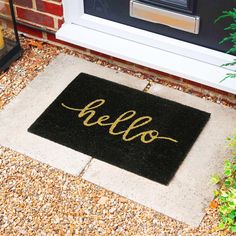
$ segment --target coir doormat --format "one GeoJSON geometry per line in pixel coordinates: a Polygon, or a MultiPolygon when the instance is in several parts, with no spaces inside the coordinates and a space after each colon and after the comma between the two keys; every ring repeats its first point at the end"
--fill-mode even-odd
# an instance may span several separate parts
{"type": "Polygon", "coordinates": [[[158,97],[87,74],[82,73],[74,80],[68,86],[28,129],[28,131],[35,134],[89,155],[96,158],[160,183],[167,185],[176,172],[182,162],[208,120],[210,116],[210,114],[175,102],[158,97]]]}

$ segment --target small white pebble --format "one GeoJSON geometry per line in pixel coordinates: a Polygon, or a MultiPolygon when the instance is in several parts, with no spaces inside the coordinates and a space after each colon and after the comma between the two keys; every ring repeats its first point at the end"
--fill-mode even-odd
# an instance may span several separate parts
{"type": "Polygon", "coordinates": [[[113,206],[109,211],[111,214],[115,212],[116,210],[115,206],[114,208],[113,206]]]}
{"type": "Polygon", "coordinates": [[[109,199],[106,197],[101,197],[98,202],[98,204],[104,205],[107,201],[109,199]]]}
{"type": "Polygon", "coordinates": [[[27,234],[27,231],[23,229],[21,229],[20,228],[19,233],[25,235],[27,234]]]}

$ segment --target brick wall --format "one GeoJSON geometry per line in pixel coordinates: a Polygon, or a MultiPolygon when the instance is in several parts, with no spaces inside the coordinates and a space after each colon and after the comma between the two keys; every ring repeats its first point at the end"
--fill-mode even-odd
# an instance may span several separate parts
{"type": "Polygon", "coordinates": [[[52,29],[50,30],[56,31],[59,27],[63,19],[63,13],[62,2],[58,0],[49,0],[51,1],[45,0],[14,0],[15,4],[16,14],[17,19],[23,22],[25,22],[45,28],[52,29]]]}
{"type": "Polygon", "coordinates": [[[18,31],[41,38],[48,39],[53,37],[47,35],[51,33],[49,33],[38,31],[35,29],[33,30],[26,26],[27,24],[44,29],[48,32],[56,32],[60,27],[63,22],[63,11],[62,0],[14,0],[14,5],[15,9],[16,17],[19,22],[25,24],[18,24],[18,31]]]}
{"type": "MultiPolygon", "coordinates": [[[[63,11],[62,0],[13,0],[16,18],[18,22],[18,28],[19,32],[22,32],[28,35],[32,35],[36,37],[41,38],[47,39],[53,37],[46,35],[49,33],[44,33],[40,30],[37,30],[37,28],[40,28],[47,32],[51,32],[52,35],[59,29],[63,22],[63,11]],[[34,26],[34,30],[31,29],[30,26],[34,26]]],[[[10,15],[8,1],[6,0],[0,0],[0,19],[0,23],[4,26],[8,25],[9,27],[9,22],[6,18],[10,15]]]]}

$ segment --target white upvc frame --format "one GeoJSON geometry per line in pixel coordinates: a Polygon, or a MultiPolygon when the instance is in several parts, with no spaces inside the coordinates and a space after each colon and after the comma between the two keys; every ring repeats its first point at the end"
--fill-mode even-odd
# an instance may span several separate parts
{"type": "MultiPolygon", "coordinates": [[[[152,48],[156,53],[161,52],[167,55],[179,56],[178,58],[182,58],[184,63],[185,63],[188,58],[191,65],[192,64],[193,69],[191,73],[193,74],[197,72],[196,70],[200,70],[202,68],[195,68],[194,61],[199,65],[198,61],[204,63],[204,71],[209,64],[209,71],[206,76],[211,76],[210,71],[211,70],[217,67],[217,70],[221,70],[220,76],[236,68],[221,68],[220,66],[225,63],[230,62],[235,58],[231,55],[186,42],[168,37],[153,33],[143,30],[104,19],[86,14],[84,11],[84,7],[83,0],[63,0],[64,13],[65,23],[61,29],[57,33],[57,38],[82,46],[85,46],[94,50],[100,51],[118,57],[151,67],[155,69],[159,69],[163,68],[164,72],[171,73],[175,75],[180,76],[178,72],[173,71],[172,69],[168,72],[168,64],[165,68],[157,65],[145,63],[145,57],[143,63],[139,60],[133,60],[132,56],[125,55],[124,50],[120,53],[114,52],[112,50],[105,50],[102,46],[100,47],[99,43],[96,39],[95,41],[96,35],[101,35],[100,39],[106,36],[113,40],[124,43],[125,39],[129,44],[133,42],[136,48],[138,43],[140,46],[140,50],[147,46],[152,48]],[[94,42],[88,44],[80,39],[79,30],[83,28],[82,32],[91,36],[91,32],[94,31],[94,42]],[[70,32],[72,28],[73,25],[74,33],[70,32]],[[74,35],[77,31],[78,35],[74,35]]],[[[187,74],[180,74],[185,78],[223,90],[232,92],[232,89],[228,89],[224,86],[218,85],[214,86],[214,84],[218,79],[218,77],[214,83],[203,82],[202,78],[198,79],[187,74]]],[[[236,94],[236,85],[233,81],[229,86],[234,86],[233,91],[236,94]]]]}

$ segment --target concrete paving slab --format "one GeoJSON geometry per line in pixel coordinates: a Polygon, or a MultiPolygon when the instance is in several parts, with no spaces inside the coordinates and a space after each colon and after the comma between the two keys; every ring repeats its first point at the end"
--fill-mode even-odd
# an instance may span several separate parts
{"type": "Polygon", "coordinates": [[[61,54],[54,59],[46,69],[45,71],[41,73],[2,111],[0,113],[0,145],[8,147],[14,150],[27,155],[41,162],[46,163],[56,168],[63,170],[68,173],[76,175],[79,175],[84,168],[91,159],[91,157],[75,151],[71,149],[27,132],[28,128],[77,75],[82,72],[100,77],[141,90],[145,88],[148,83],[147,82],[127,75],[95,64],[69,55],[61,54]]]}
{"type": "Polygon", "coordinates": [[[110,190],[146,206],[154,209],[173,218],[186,223],[197,228],[205,214],[205,209],[209,204],[213,197],[213,191],[215,187],[210,184],[210,178],[213,173],[223,173],[223,166],[224,158],[227,157],[226,140],[226,136],[231,136],[236,125],[236,110],[231,109],[176,90],[159,85],[155,85],[150,88],[149,93],[187,105],[211,113],[211,118],[188,154],[185,160],[177,172],[174,178],[168,186],[162,185],[95,159],[92,160],[88,168],[84,174],[83,178],[98,185],[110,190]]]}

